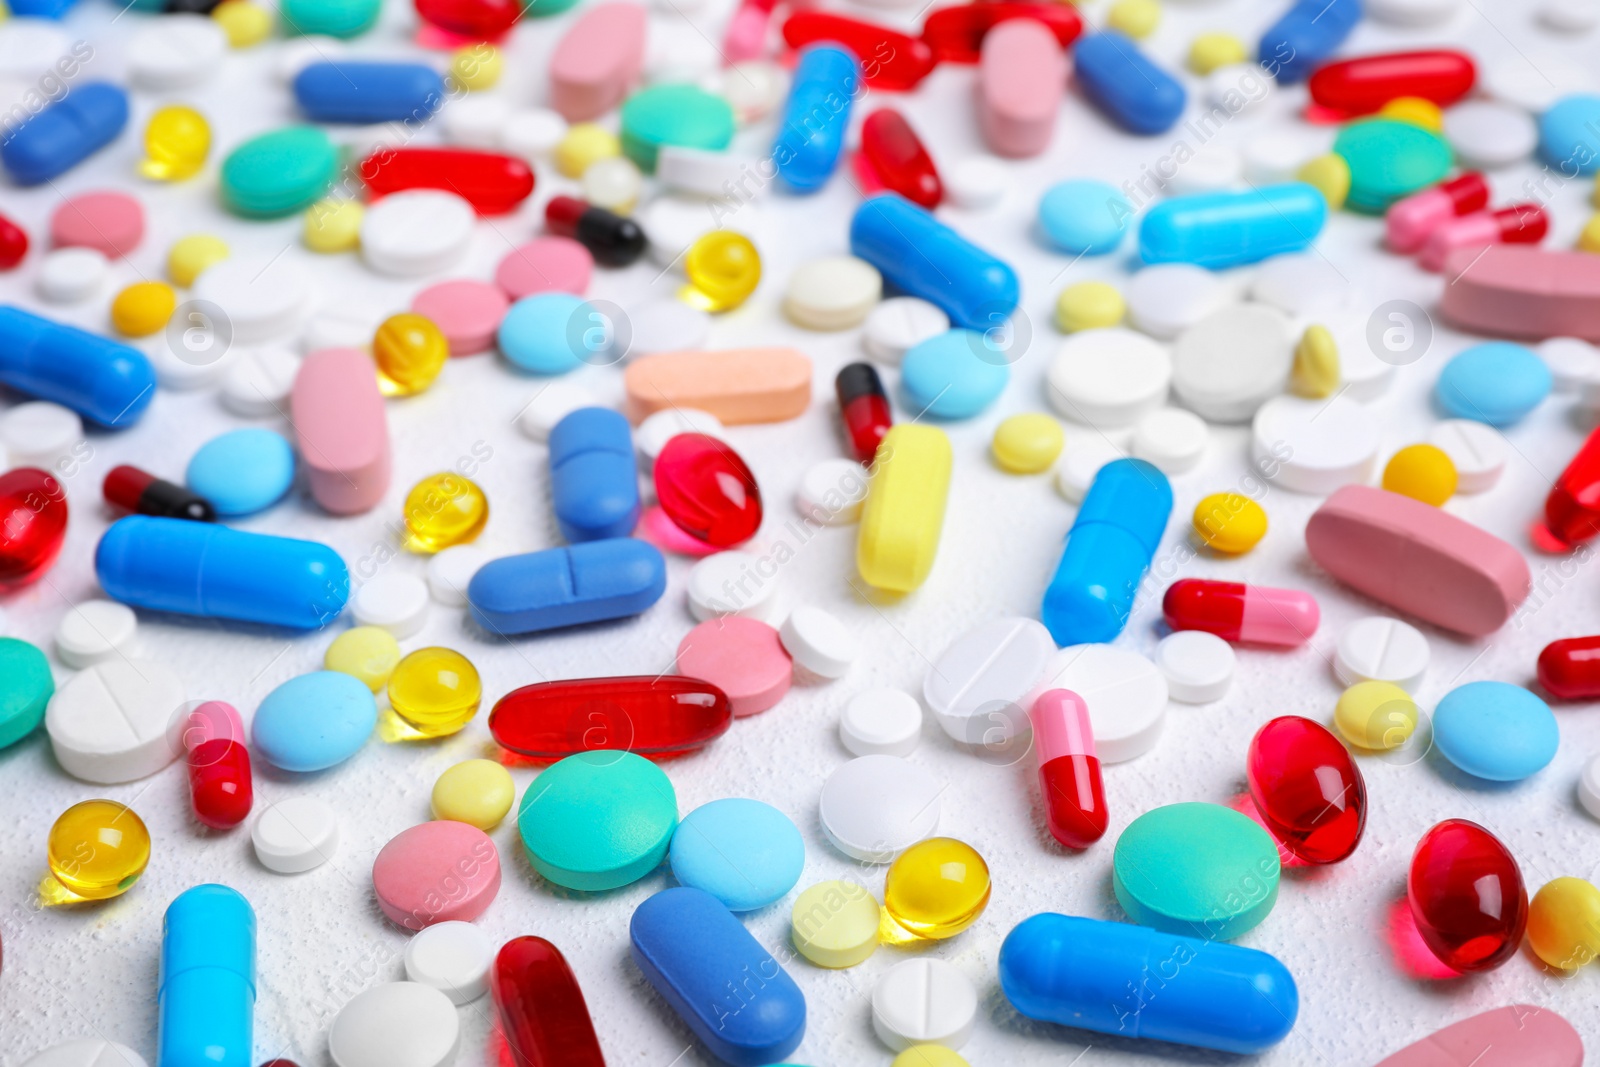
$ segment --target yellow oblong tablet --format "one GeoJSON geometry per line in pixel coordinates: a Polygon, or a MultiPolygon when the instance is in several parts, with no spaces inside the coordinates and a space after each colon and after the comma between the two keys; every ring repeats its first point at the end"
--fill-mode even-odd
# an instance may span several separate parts
{"type": "Polygon", "coordinates": [[[900,424],[891,428],[878,447],[860,525],[857,559],[859,573],[870,586],[896,592],[909,592],[920,586],[932,568],[941,535],[954,456],[948,437],[938,428],[917,424],[900,424]]]}

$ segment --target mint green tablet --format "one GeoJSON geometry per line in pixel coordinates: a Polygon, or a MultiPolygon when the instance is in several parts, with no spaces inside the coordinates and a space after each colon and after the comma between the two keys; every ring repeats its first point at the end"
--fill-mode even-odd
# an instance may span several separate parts
{"type": "Polygon", "coordinates": [[[1453,153],[1447,142],[1437,135],[1412,123],[1383,118],[1373,118],[1350,123],[1339,133],[1332,150],[1344,158],[1350,169],[1351,183],[1345,206],[1351,210],[1380,215],[1396,200],[1441,181],[1453,165],[1453,153]]]}
{"type": "Polygon", "coordinates": [[[607,890],[630,884],[655,870],[665,857],[678,822],[675,791],[666,774],[656,764],[637,755],[619,751],[593,751],[567,757],[544,770],[525,790],[517,815],[518,827],[534,869],[547,880],[567,888],[590,892],[607,890]]]}
{"type": "Polygon", "coordinates": [[[260,135],[236,147],[223,162],[220,177],[222,199],[226,207],[238,215],[261,218],[283,216],[302,209],[317,201],[333,185],[338,159],[337,150],[324,131],[310,126],[289,126],[260,135]]]}
{"type": "Polygon", "coordinates": [[[1183,803],[1156,808],[1136,818],[1120,835],[1113,856],[1113,888],[1118,901],[1134,922],[1168,932],[1210,940],[1232,940],[1263,921],[1276,901],[1281,867],[1277,845],[1262,827],[1245,815],[1217,804],[1183,803]]]}
{"type": "Polygon", "coordinates": [[[280,9],[285,36],[312,35],[323,35],[341,38],[353,38],[372,28],[381,10],[381,0],[283,0],[280,9]]]}
{"type": "Polygon", "coordinates": [[[44,652],[28,642],[12,638],[0,638],[0,748],[5,748],[24,738],[36,728],[44,717],[47,705],[54,692],[53,677],[44,652]]]}
{"type": "Polygon", "coordinates": [[[732,108],[725,99],[692,85],[670,84],[646,88],[630,96],[621,107],[621,140],[624,153],[646,173],[654,173],[659,148],[666,145],[717,151],[725,149],[733,137],[735,124],[732,108]]]}

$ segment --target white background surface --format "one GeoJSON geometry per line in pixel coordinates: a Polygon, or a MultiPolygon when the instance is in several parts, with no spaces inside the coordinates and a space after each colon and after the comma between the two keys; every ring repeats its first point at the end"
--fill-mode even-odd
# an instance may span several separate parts
{"type": "MultiPolygon", "coordinates": [[[[255,863],[246,829],[209,833],[191,819],[182,767],[121,787],[75,782],[56,766],[43,733],[0,753],[0,891],[5,957],[0,983],[0,1061],[10,1067],[60,1039],[97,1034],[129,1044],[153,1062],[161,912],[178,892],[203,880],[230,883],[252,900],[260,925],[256,1057],[327,1063],[326,1032],[334,1012],[361,988],[400,977],[405,935],[380,917],[369,885],[372,856],[393,834],[427,817],[431,783],[452,762],[492,752],[484,714],[457,737],[424,746],[371,742],[347,764],[314,776],[288,776],[256,763],[256,805],[314,792],[340,810],[345,838],[333,863],[301,877],[277,877],[255,863]],[[97,795],[132,804],[155,836],[152,864],[134,890],[109,903],[38,910],[48,826],[71,803],[97,795]]],[[[851,694],[881,684],[918,691],[930,658],[963,629],[1001,614],[1034,614],[1073,514],[1044,477],[1003,476],[988,460],[987,439],[1004,415],[1045,408],[1041,376],[1056,343],[1053,300],[1069,281],[1127,276],[1123,255],[1071,264],[1029,236],[1037,195],[1055,179],[1090,174],[1119,184],[1173,148],[1170,138],[1132,139],[1111,129],[1070,92],[1048,153],[1008,167],[1011,190],[995,211],[944,217],[1017,267],[1033,341],[1002,398],[977,420],[948,427],[958,457],[939,561],[926,585],[904,600],[864,602],[855,589],[853,528],[801,534],[791,497],[806,463],[843,454],[830,383],[838,366],[858,357],[858,333],[807,334],[783,322],[778,308],[787,275],[807,258],[842,253],[857,192],[842,174],[812,199],[767,198],[757,231],[767,276],[749,305],[717,321],[711,344],[795,343],[816,361],[815,404],[800,420],[729,433],[760,479],[768,510],[757,551],[793,550],[778,577],[784,597],[834,610],[857,635],[862,659],[843,681],[797,687],[771,712],[741,722],[706,752],[667,765],[684,812],[719,796],[755,796],[790,814],[807,838],[805,884],[852,876],[881,893],[882,869],[859,869],[824,843],[814,814],[822,779],[848,757],[836,735],[837,713],[851,694]]],[[[1273,528],[1247,558],[1182,562],[1182,573],[1309,588],[1321,599],[1324,626],[1310,646],[1291,653],[1243,650],[1233,692],[1211,707],[1173,705],[1158,749],[1105,773],[1112,829],[1085,855],[1064,854],[1042,828],[1032,757],[997,767],[958,752],[930,720],[914,759],[947,783],[941,831],[973,843],[993,866],[994,902],[973,929],[928,951],[961,967],[979,989],[983,1015],[964,1056],[979,1064],[1235,1062],[1232,1057],[1090,1035],[1019,1019],[998,992],[995,957],[1007,931],[1040,909],[1120,919],[1108,882],[1113,843],[1126,822],[1154,805],[1190,800],[1225,802],[1242,788],[1246,745],[1262,721],[1290,712],[1329,721],[1338,690],[1329,665],[1337,633],[1376,606],[1334,585],[1307,560],[1300,531],[1317,500],[1273,489],[1263,498],[1273,528]]],[[[1512,848],[1531,891],[1557,875],[1596,875],[1600,828],[1576,807],[1574,783],[1600,736],[1592,707],[1560,707],[1562,749],[1532,781],[1494,791],[1460,783],[1434,754],[1409,767],[1363,759],[1371,801],[1367,835],[1353,858],[1330,869],[1286,874],[1274,913],[1240,942],[1279,955],[1297,979],[1303,1007],[1293,1034],[1259,1063],[1361,1067],[1449,1021],[1520,1000],[1559,1009],[1592,1041],[1600,1035],[1596,971],[1559,980],[1524,951],[1497,972],[1449,982],[1412,981],[1398,967],[1384,934],[1418,836],[1438,820],[1459,815],[1486,824],[1512,848]]],[[[215,163],[238,141],[294,118],[291,98],[270,76],[280,41],[230,58],[213,82],[185,94],[134,94],[135,118],[118,142],[50,187],[0,192],[0,205],[31,232],[36,250],[0,283],[0,296],[29,306],[47,217],[63,195],[106,186],[137,188],[151,214],[147,240],[99,297],[60,316],[100,329],[116,286],[161,275],[166,248],[190,231],[223,233],[238,255],[308,273],[327,308],[398,312],[424,283],[377,279],[353,255],[319,259],[299,246],[300,218],[245,224],[218,208],[215,163]],[[171,100],[193,101],[213,119],[218,149],[203,175],[179,186],[152,187],[133,176],[145,118],[171,100]]],[[[425,560],[403,553],[383,564],[408,486],[487,443],[494,452],[476,473],[494,509],[482,544],[502,554],[559,544],[547,503],[545,450],[516,432],[512,418],[541,387],[490,355],[454,360],[430,392],[388,405],[396,475],[383,505],[355,519],[330,520],[302,495],[241,526],[328,541],[359,572],[423,573],[425,560]]],[[[575,967],[610,1063],[664,1066],[706,1058],[627,958],[627,919],[640,900],[671,883],[665,872],[613,893],[571,900],[534,876],[510,820],[496,831],[506,878],[482,925],[496,942],[530,932],[554,940],[575,967]]],[[[43,582],[6,600],[10,633],[44,644],[70,603],[96,595],[91,552],[108,519],[98,489],[109,467],[127,461],[175,479],[201,442],[240,423],[211,396],[161,393],[136,429],[92,436],[93,458],[66,480],[73,513],[63,557],[43,582]]],[[[403,647],[445,644],[467,653],[482,671],[489,701],[533,680],[663,671],[691,621],[683,595],[688,561],[672,559],[668,594],[640,619],[566,634],[491,643],[456,611],[435,606],[426,630],[403,647]]],[[[331,634],[290,638],[181,620],[145,618],[142,653],[176,667],[194,698],[225,698],[248,715],[276,684],[318,666],[331,634]]],[[[1454,684],[1481,678],[1531,684],[1536,652],[1551,639],[1600,631],[1600,575],[1534,557],[1542,604],[1481,644],[1428,631],[1436,658],[1419,697],[1428,709],[1454,684]]],[[[1448,507],[1532,552],[1524,532],[1589,423],[1558,396],[1510,433],[1513,460],[1499,488],[1448,507]]],[[[906,953],[889,947],[845,973],[791,964],[810,1006],[806,1040],[792,1060],[821,1067],[889,1063],[869,1024],[871,983],[906,953]]],[[[1547,67],[1559,54],[1592,66],[1593,38],[1557,39],[1532,24],[1528,5],[1468,5],[1444,29],[1406,34],[1363,25],[1347,53],[1461,40],[1484,60],[1547,67]]],[[[1394,296],[1431,306],[1442,283],[1378,249],[1378,222],[1339,215],[1318,248],[1358,288],[1360,314],[1394,296]]],[[[885,102],[904,107],[940,162],[976,149],[970,68],[939,69],[912,98],[868,97],[854,118],[885,102]]],[[[1426,437],[1432,379],[1465,339],[1444,332],[1376,406],[1388,451],[1426,437]]],[[[1177,503],[1160,559],[1185,561],[1185,518],[1203,494],[1245,485],[1246,433],[1220,429],[1201,468],[1174,480],[1177,503]]],[[[1173,4],[1149,51],[1173,69],[1199,29],[1230,28],[1252,41],[1279,3],[1173,4]]],[[[538,194],[514,216],[483,221],[456,276],[486,278],[511,246],[539,231],[543,199],[570,186],[541,163],[538,194]]],[[[569,17],[517,27],[500,92],[520,105],[544,100],[544,57],[569,17]]],[[[67,26],[98,49],[84,76],[121,78],[123,41],[147,17],[84,0],[67,26]]],[[[651,17],[652,46],[709,53],[725,15],[668,2],[651,17]]],[[[674,291],[680,280],[647,263],[597,275],[590,294],[625,304],[674,291]]],[[[1587,180],[1555,191],[1551,245],[1569,246],[1589,212],[1587,180]]],[[[1235,145],[1292,122],[1299,91],[1228,124],[1220,138],[1235,145]]],[[[390,0],[380,29],[355,44],[367,55],[409,52],[410,7],[390,0]]],[[[486,998],[463,1008],[462,1064],[490,1060],[492,1006],[486,998]]],[[[1155,586],[1119,642],[1148,652],[1162,633],[1155,586]]],[[[746,919],[769,950],[786,946],[789,900],[746,919]]],[[[574,376],[609,401],[620,398],[619,370],[587,367],[574,376]]],[[[1497,200],[1512,199],[1532,164],[1496,175],[1497,200]]],[[[771,138],[765,126],[743,132],[738,146],[758,154],[771,138]]],[[[519,794],[534,772],[515,768],[519,794]]],[[[1072,429],[1069,450],[1093,434],[1072,429]]]]}

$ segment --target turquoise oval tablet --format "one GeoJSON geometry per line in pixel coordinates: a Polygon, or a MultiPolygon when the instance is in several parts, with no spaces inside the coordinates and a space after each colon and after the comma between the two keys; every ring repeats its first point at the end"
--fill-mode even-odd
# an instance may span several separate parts
{"type": "Polygon", "coordinates": [[[587,345],[591,336],[605,337],[605,318],[584,299],[568,293],[546,292],[526,297],[511,305],[498,328],[498,345],[509,361],[521,370],[542,375],[563,374],[604,354],[604,344],[591,350],[587,345]]]}
{"type": "Polygon", "coordinates": [[[1118,190],[1106,182],[1090,179],[1072,179],[1052,185],[1039,201],[1038,218],[1044,233],[1057,248],[1074,255],[1100,255],[1115,251],[1120,244],[1135,213],[1126,197],[1118,190]]]}
{"type": "Polygon", "coordinates": [[[646,88],[629,97],[621,109],[621,142],[624,153],[646,173],[654,173],[658,148],[668,145],[718,151],[726,148],[733,137],[735,124],[732,108],[724,98],[691,85],[673,84],[646,88]]]}
{"type": "Polygon", "coordinates": [[[1600,165],[1600,97],[1592,94],[1574,94],[1562,98],[1540,116],[1538,122],[1540,159],[1564,177],[1584,176],[1595,172],[1600,165]]]}
{"type": "Polygon", "coordinates": [[[53,677],[45,654],[31,643],[13,638],[0,638],[0,749],[10,746],[30,734],[41,722],[54,689],[53,677]]]}
{"type": "Polygon", "coordinates": [[[284,497],[292,484],[295,471],[295,455],[292,446],[281,434],[261,428],[246,428],[225,433],[209,440],[192,457],[186,470],[187,486],[210,501],[220,516],[249,515],[267,508],[284,497]]]}
{"type": "Polygon", "coordinates": [[[271,764],[285,770],[300,772],[321,770],[346,761],[364,745],[377,723],[377,705],[371,689],[352,675],[331,671],[319,671],[293,678],[276,687],[260,704],[251,723],[252,747],[271,764]]]}
{"type": "Polygon", "coordinates": [[[544,17],[562,13],[574,7],[579,0],[521,0],[524,13],[531,17],[544,17]]]}
{"type": "Polygon", "coordinates": [[[1447,142],[1433,133],[1414,124],[1390,119],[1374,118],[1351,123],[1342,130],[1334,142],[1333,150],[1349,164],[1351,182],[1345,205],[1353,210],[1369,213],[1382,213],[1396,200],[1441,181],[1453,166],[1453,154],[1447,142]]]}
{"type": "Polygon", "coordinates": [[[324,35],[342,38],[355,37],[369,30],[374,24],[381,10],[382,0],[282,0],[280,10],[286,36],[309,35],[324,35]]]}
{"type": "Polygon", "coordinates": [[[1262,922],[1276,901],[1281,867],[1277,845],[1261,826],[1236,810],[1209,803],[1181,803],[1156,808],[1134,819],[1118,838],[1113,857],[1113,889],[1120,904],[1135,922],[1171,933],[1211,940],[1232,940],[1262,922]]]}
{"type": "Polygon", "coordinates": [[[1514,424],[1526,416],[1548,396],[1553,387],[1553,377],[1545,361],[1525,346],[1507,342],[1489,342],[1472,346],[1460,352],[1445,365],[1436,382],[1435,397],[1440,408],[1451,417],[1468,419],[1499,427],[1514,424]]]}
{"type": "Polygon", "coordinates": [[[733,912],[753,911],[781,899],[798,882],[804,866],[805,848],[800,832],[787,816],[770,805],[752,799],[724,798],[703,805],[686,815],[674,835],[670,848],[670,866],[679,883],[708,893],[733,912]]]}
{"type": "Polygon", "coordinates": [[[677,825],[676,794],[668,777],[656,764],[633,753],[606,750],[581,753],[565,758],[543,771],[527,788],[518,809],[518,828],[535,871],[552,883],[579,891],[596,892],[631,884],[657,868],[664,859],[677,825]]]}
{"type": "Polygon", "coordinates": [[[225,206],[237,214],[249,217],[274,217],[288,214],[304,208],[319,199],[334,183],[338,157],[336,148],[323,131],[311,126],[290,126],[261,135],[236,147],[223,162],[220,175],[221,195],[225,206]]]}
{"type": "Polygon", "coordinates": [[[1560,739],[1556,718],[1547,703],[1521,686],[1495,681],[1481,681],[1458,686],[1443,697],[1436,706],[1433,721],[1434,742],[1441,754],[1451,763],[1472,776],[1493,781],[1520,781],[1546,767],[1556,755],[1560,739]]]}
{"type": "Polygon", "coordinates": [[[998,329],[982,333],[972,330],[954,329],[917,344],[904,355],[901,370],[901,387],[910,411],[942,419],[965,419],[979,414],[999,396],[1009,379],[1008,351],[996,343],[1008,339],[1007,331],[998,329]]]}

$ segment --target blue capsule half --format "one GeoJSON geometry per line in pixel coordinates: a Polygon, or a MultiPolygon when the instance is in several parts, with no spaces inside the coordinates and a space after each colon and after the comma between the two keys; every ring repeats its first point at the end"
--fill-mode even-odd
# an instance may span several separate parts
{"type": "Polygon", "coordinates": [[[1301,82],[1334,54],[1363,16],[1362,0],[1296,0],[1278,21],[1272,24],[1260,38],[1257,57],[1260,65],[1281,83],[1301,82]]]}
{"type": "Polygon", "coordinates": [[[1147,57],[1133,40],[1120,32],[1107,30],[1081,38],[1074,48],[1074,77],[1091,103],[1114,123],[1132,133],[1150,135],[1165,132],[1177,122],[1186,105],[1186,93],[1181,84],[1147,57]]]}
{"type": "Polygon", "coordinates": [[[68,95],[25,120],[8,133],[0,147],[0,163],[17,184],[25,186],[37,185],[61,175],[116,138],[127,124],[129,113],[128,95],[121,87],[105,82],[89,82],[71,89],[68,95]]]}
{"type": "Polygon", "coordinates": [[[302,69],[292,82],[295,97],[304,113],[315,121],[341,123],[376,123],[389,121],[426,120],[444,103],[445,86],[439,74],[429,66],[415,63],[364,62],[340,60],[313,63],[302,69]]]}
{"type": "Polygon", "coordinates": [[[22,393],[59,404],[106,428],[121,429],[136,423],[148,407],[156,390],[156,377],[150,362],[141,352],[125,344],[6,305],[0,307],[0,382],[22,393]]]}
{"type": "Polygon", "coordinates": [[[1189,263],[1216,270],[1258,262],[1272,256],[1301,251],[1309,247],[1324,228],[1328,212],[1326,198],[1310,184],[1291,182],[1235,192],[1229,191],[1176,196],[1154,205],[1141,222],[1139,242],[1141,256],[1146,263],[1189,263]]]}
{"type": "Polygon", "coordinates": [[[256,917],[248,901],[234,889],[216,884],[201,884],[188,889],[173,900],[164,917],[158,992],[158,1067],[252,1067],[253,1010],[256,998],[256,917]]]}
{"type": "Polygon", "coordinates": [[[1020,287],[1015,273],[1009,265],[970,242],[923,209],[895,193],[887,193],[869,198],[857,208],[850,227],[851,253],[875,266],[889,283],[906,294],[920,297],[944,309],[956,326],[983,332],[1003,327],[1019,301],[1020,287]]]}
{"type": "Polygon", "coordinates": [[[470,580],[467,593],[474,619],[486,630],[502,635],[538,632],[637,615],[652,606],[666,590],[665,561],[657,547],[641,540],[625,537],[593,541],[502,558],[483,565],[470,580]]]}
{"type": "Polygon", "coordinates": [[[855,55],[837,44],[818,44],[804,48],[793,74],[791,87],[771,154],[780,180],[792,191],[808,194],[821,188],[836,169],[848,134],[852,105],[862,86],[860,67],[855,55]]]}
{"type": "Polygon", "coordinates": [[[628,420],[618,412],[607,408],[592,407],[575,410],[558,422],[549,435],[549,455],[553,509],[563,536],[572,543],[629,536],[637,524],[641,509],[637,465],[628,420]]]}

